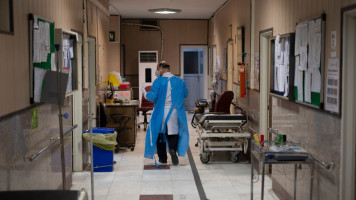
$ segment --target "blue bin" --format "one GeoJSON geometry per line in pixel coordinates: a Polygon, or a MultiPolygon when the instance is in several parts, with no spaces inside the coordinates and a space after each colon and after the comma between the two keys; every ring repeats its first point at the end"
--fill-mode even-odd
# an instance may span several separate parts
{"type": "Polygon", "coordinates": [[[113,150],[105,150],[100,148],[93,145],[93,164],[94,172],[112,172],[113,170],[113,150]]]}
{"type": "MultiPolygon", "coordinates": [[[[116,128],[112,128],[98,127],[94,127],[96,128],[92,128],[92,133],[104,133],[102,134],[109,133],[114,133],[115,129],[116,128]]],[[[87,130],[83,133],[89,133],[89,130],[87,130]]]]}
{"type": "MultiPolygon", "coordinates": [[[[100,148],[93,145],[93,164],[94,172],[112,172],[113,170],[113,150],[105,150],[100,148]]],[[[94,133],[99,133],[103,134],[110,133],[114,133],[115,129],[113,128],[95,127],[97,128],[93,128],[92,131],[94,133]]],[[[86,133],[89,132],[87,129],[86,133]]]]}

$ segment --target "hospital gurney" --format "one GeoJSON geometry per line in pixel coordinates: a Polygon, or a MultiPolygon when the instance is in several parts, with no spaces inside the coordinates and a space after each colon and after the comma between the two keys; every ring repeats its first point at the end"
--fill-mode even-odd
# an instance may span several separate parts
{"type": "Polygon", "coordinates": [[[210,114],[206,114],[196,115],[193,120],[195,121],[196,129],[199,136],[197,140],[196,146],[200,145],[200,160],[204,163],[208,163],[210,159],[210,152],[217,151],[228,151],[231,153],[230,160],[233,162],[238,162],[239,158],[239,154],[242,150],[245,154],[247,152],[248,144],[248,140],[250,137],[250,133],[246,132],[243,132],[242,127],[247,121],[247,117],[241,114],[217,114],[219,113],[210,114]]]}

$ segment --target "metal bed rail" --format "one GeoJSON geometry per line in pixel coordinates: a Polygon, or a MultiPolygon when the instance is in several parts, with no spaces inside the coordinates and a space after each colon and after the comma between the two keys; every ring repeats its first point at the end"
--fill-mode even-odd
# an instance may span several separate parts
{"type": "MultiPolygon", "coordinates": [[[[59,142],[60,138],[59,136],[55,138],[51,138],[51,143],[47,146],[42,149],[37,153],[30,156],[26,156],[23,158],[30,160],[28,161],[32,161],[36,159],[46,152],[47,150],[51,148],[59,142]]],[[[66,130],[65,130],[63,135],[65,136],[79,126],[77,125],[75,125],[70,128],[66,130]]]]}
{"type": "Polygon", "coordinates": [[[313,155],[309,154],[309,157],[318,164],[322,167],[328,170],[332,170],[335,168],[335,164],[332,160],[332,162],[328,162],[322,161],[314,157],[313,155]]]}

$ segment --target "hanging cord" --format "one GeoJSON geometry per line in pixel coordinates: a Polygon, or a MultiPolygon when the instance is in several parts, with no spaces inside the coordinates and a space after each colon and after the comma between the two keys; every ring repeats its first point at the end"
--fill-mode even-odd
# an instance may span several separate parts
{"type": "Polygon", "coordinates": [[[161,51],[160,60],[164,60],[162,59],[163,57],[163,32],[161,28],[157,26],[151,25],[147,25],[132,23],[122,23],[123,25],[136,26],[147,27],[156,28],[160,31],[161,39],[161,51]]]}

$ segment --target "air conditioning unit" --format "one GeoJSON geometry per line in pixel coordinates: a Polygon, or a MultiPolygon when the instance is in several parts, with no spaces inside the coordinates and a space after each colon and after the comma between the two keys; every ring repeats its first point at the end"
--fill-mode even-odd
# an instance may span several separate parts
{"type": "Polygon", "coordinates": [[[142,97],[142,93],[141,88],[152,85],[154,80],[156,79],[155,72],[157,68],[158,60],[158,51],[139,51],[138,53],[139,73],[139,98],[141,102],[142,97]]]}

